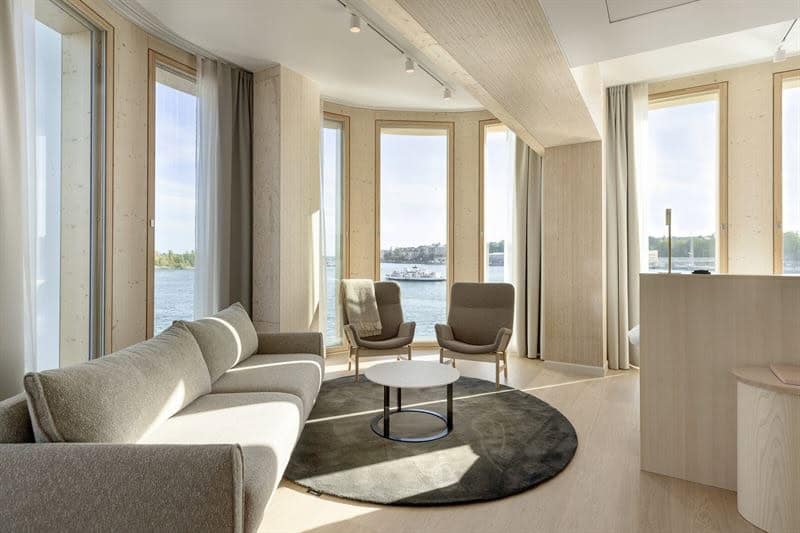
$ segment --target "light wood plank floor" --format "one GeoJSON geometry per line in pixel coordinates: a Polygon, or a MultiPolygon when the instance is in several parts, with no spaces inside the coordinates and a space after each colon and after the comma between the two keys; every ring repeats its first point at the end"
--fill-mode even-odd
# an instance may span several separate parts
{"type": "MultiPolygon", "coordinates": [[[[639,471],[639,377],[637,371],[611,372],[604,378],[593,378],[547,368],[539,361],[509,358],[509,384],[547,401],[565,414],[577,429],[579,445],[575,458],[559,476],[530,491],[494,502],[431,508],[388,507],[356,503],[332,497],[310,495],[303,488],[286,481],[281,484],[268,509],[262,531],[269,532],[361,533],[372,532],[556,532],[686,532],[738,532],[759,531],[737,514],[736,493],[639,471]]],[[[464,361],[457,364],[464,375],[494,380],[494,365],[464,361]]],[[[344,355],[333,355],[327,361],[327,379],[347,375],[344,355]]],[[[415,351],[416,358],[437,360],[436,354],[415,351]]],[[[366,363],[364,367],[389,359],[378,358],[366,363]]]]}

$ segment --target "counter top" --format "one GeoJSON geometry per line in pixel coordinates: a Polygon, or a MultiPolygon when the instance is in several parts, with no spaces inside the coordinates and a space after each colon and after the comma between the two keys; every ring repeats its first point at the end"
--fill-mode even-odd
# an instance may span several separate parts
{"type": "Polygon", "coordinates": [[[789,385],[784,383],[778,379],[769,367],[757,366],[742,367],[735,368],[730,372],[740,381],[755,386],[770,389],[779,392],[800,395],[800,386],[789,385]]]}

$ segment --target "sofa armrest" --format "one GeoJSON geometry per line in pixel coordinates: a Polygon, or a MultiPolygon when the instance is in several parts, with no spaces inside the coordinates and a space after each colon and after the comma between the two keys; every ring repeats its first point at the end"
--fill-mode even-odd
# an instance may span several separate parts
{"type": "Polygon", "coordinates": [[[218,531],[243,532],[244,502],[242,449],[237,445],[168,445],[59,443],[55,444],[0,444],[0,524],[0,528],[15,531],[218,531]]]}
{"type": "Polygon", "coordinates": [[[258,333],[258,354],[297,353],[305,353],[314,354],[325,357],[323,335],[319,332],[305,332],[303,333],[258,333]]]}

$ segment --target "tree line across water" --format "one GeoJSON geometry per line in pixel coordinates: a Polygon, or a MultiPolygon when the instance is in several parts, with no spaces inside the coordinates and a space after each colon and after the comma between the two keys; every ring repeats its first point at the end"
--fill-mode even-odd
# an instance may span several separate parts
{"type": "Polygon", "coordinates": [[[181,269],[185,269],[194,268],[195,264],[195,251],[191,251],[180,253],[176,253],[169,249],[167,252],[155,252],[155,257],[154,264],[156,268],[181,269]]]}

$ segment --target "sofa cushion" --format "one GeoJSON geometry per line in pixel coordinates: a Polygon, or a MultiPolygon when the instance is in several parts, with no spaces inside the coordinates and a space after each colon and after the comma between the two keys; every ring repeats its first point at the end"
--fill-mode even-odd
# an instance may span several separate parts
{"type": "Polygon", "coordinates": [[[254,326],[247,312],[240,303],[236,303],[210,317],[185,323],[197,340],[207,364],[212,382],[216,381],[223,373],[256,352],[258,347],[258,337],[254,326]]]}
{"type": "Polygon", "coordinates": [[[264,509],[282,477],[303,426],[302,401],[295,396],[281,393],[238,393],[234,394],[212,394],[201,397],[180,412],[141,438],[140,443],[157,444],[240,444],[243,454],[245,531],[256,531],[262,520],[264,509]]]}
{"type": "Polygon", "coordinates": [[[304,421],[313,407],[322,383],[324,363],[321,357],[311,354],[256,354],[224,373],[212,386],[212,393],[257,392],[281,392],[298,396],[304,403],[304,421]]]}
{"type": "Polygon", "coordinates": [[[0,443],[23,443],[34,442],[34,438],[33,431],[25,394],[22,393],[0,402],[0,443]]]}
{"type": "Polygon", "coordinates": [[[36,440],[40,442],[105,442],[120,443],[136,441],[148,430],[164,421],[200,396],[211,391],[208,371],[197,343],[185,325],[176,323],[156,337],[100,358],[74,366],[24,375],[24,382],[36,440]]]}

